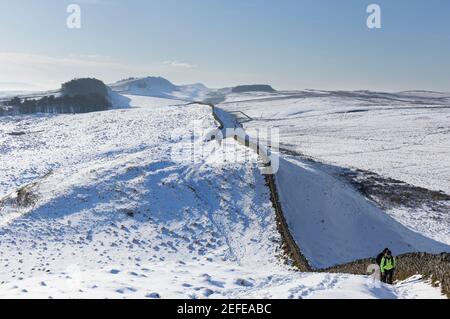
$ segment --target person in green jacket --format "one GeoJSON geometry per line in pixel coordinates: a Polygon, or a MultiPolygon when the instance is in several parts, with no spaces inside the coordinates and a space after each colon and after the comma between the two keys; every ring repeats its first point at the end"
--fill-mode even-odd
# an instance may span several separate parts
{"type": "Polygon", "coordinates": [[[393,284],[395,268],[396,268],[396,263],[395,259],[392,255],[391,251],[389,249],[385,254],[381,261],[381,266],[380,264],[381,270],[381,274],[382,282],[389,284],[393,284]]]}

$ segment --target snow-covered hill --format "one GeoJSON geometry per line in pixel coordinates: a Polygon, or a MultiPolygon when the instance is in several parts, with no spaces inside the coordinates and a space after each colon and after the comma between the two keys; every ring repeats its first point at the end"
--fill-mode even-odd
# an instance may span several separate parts
{"type": "MultiPolygon", "coordinates": [[[[324,268],[374,256],[385,247],[389,247],[396,254],[411,252],[428,252],[433,253],[450,252],[450,246],[447,241],[440,242],[434,239],[438,234],[433,233],[437,227],[445,228],[448,223],[448,219],[442,223],[436,220],[427,233],[422,233],[411,227],[410,216],[396,219],[391,216],[348,185],[317,165],[289,156],[280,161],[280,168],[276,176],[281,203],[292,234],[302,252],[314,267],[324,268]]],[[[433,222],[432,215],[421,219],[429,224],[433,222]]],[[[440,235],[448,234],[448,230],[440,235]]]]}
{"type": "Polygon", "coordinates": [[[180,105],[179,101],[130,95],[123,98],[132,107],[95,113],[71,115],[38,115],[0,118],[0,202],[0,297],[107,298],[173,298],[261,297],[276,298],[385,298],[442,297],[439,290],[417,279],[391,287],[385,286],[375,287],[369,278],[362,276],[298,273],[285,264],[268,189],[260,173],[257,156],[231,139],[224,141],[225,149],[215,141],[208,141],[201,135],[192,143],[206,155],[192,161],[178,153],[191,143],[192,129],[197,128],[206,133],[217,127],[209,107],[202,105],[180,105]]]}
{"type": "Polygon", "coordinates": [[[113,91],[124,94],[147,96],[188,101],[198,101],[206,99],[213,91],[202,84],[181,85],[180,87],[161,77],[146,77],[144,78],[132,78],[120,81],[110,85],[113,91]]]}
{"type": "Polygon", "coordinates": [[[348,261],[354,257],[368,257],[384,246],[393,247],[397,253],[420,250],[437,251],[449,251],[450,239],[450,164],[447,160],[450,156],[450,98],[449,94],[430,92],[403,92],[398,94],[366,91],[350,92],[309,91],[283,92],[272,94],[230,94],[220,107],[241,119],[248,130],[273,127],[280,130],[280,140],[283,154],[297,154],[293,159],[285,162],[285,171],[281,170],[279,181],[281,189],[286,188],[285,203],[291,226],[299,234],[298,243],[316,266],[348,261]],[[373,196],[367,199],[342,177],[354,173],[353,181],[363,190],[373,196]]]}
{"type": "Polygon", "coordinates": [[[379,174],[433,190],[450,193],[450,165],[448,161],[450,150],[450,96],[442,93],[405,92],[400,94],[361,91],[355,92],[302,91],[298,92],[281,92],[277,94],[232,94],[227,96],[227,101],[221,105],[226,111],[242,111],[254,119],[251,123],[246,123],[246,127],[280,127],[284,147],[339,166],[360,168],[375,172],[379,174]]]}

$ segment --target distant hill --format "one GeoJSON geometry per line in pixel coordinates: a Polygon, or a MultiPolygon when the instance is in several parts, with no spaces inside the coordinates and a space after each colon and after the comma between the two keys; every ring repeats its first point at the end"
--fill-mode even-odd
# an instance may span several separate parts
{"type": "Polygon", "coordinates": [[[7,107],[0,109],[0,115],[12,115],[42,113],[54,113],[58,114],[71,113],[84,113],[107,110],[112,107],[111,100],[108,87],[102,81],[91,78],[85,78],[83,79],[76,79],[62,84],[60,92],[56,95],[50,95],[37,98],[24,98],[16,97],[3,103],[7,107]]]}
{"type": "Polygon", "coordinates": [[[158,94],[163,95],[172,93],[178,91],[178,87],[169,81],[161,77],[148,77],[144,78],[132,78],[120,81],[109,86],[115,91],[122,92],[135,93],[158,94]]]}
{"type": "Polygon", "coordinates": [[[154,77],[150,76],[143,78],[131,78],[119,81],[109,86],[115,92],[122,94],[138,95],[180,100],[186,101],[203,100],[215,91],[208,88],[204,85],[200,83],[185,85],[176,85],[164,78],[160,77],[154,77]]]}
{"type": "Polygon", "coordinates": [[[237,93],[256,92],[262,92],[273,93],[277,91],[270,86],[270,85],[257,84],[255,85],[242,85],[232,88],[232,93],[237,93]]]}

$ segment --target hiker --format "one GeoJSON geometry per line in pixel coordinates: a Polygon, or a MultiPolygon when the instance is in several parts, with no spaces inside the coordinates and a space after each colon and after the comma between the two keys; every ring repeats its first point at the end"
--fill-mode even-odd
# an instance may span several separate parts
{"type": "Polygon", "coordinates": [[[385,248],[381,253],[377,255],[376,259],[376,263],[381,267],[381,263],[383,258],[385,255],[389,250],[388,248],[385,248]]]}
{"type": "Polygon", "coordinates": [[[387,250],[383,258],[382,258],[380,267],[381,269],[381,278],[383,283],[386,283],[391,285],[393,284],[394,274],[395,269],[396,265],[395,259],[392,255],[391,251],[387,250]]]}
{"type": "Polygon", "coordinates": [[[379,270],[380,268],[380,276],[379,280],[382,281],[383,281],[381,270],[381,264],[383,258],[387,251],[389,251],[388,247],[387,249],[386,247],[382,252],[377,255],[376,260],[377,265],[380,267],[379,270]]]}

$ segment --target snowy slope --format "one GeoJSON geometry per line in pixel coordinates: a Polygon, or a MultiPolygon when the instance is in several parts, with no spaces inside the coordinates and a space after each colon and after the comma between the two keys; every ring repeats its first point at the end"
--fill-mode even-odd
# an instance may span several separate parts
{"type": "Polygon", "coordinates": [[[177,263],[155,263],[132,267],[112,267],[95,270],[84,271],[76,267],[72,267],[61,273],[50,273],[3,284],[0,293],[0,297],[31,298],[107,298],[111,299],[128,298],[146,298],[151,299],[168,298],[186,299],[225,298],[252,299],[256,298],[279,299],[447,299],[429,281],[425,281],[418,277],[414,277],[391,287],[385,285],[373,286],[372,281],[362,276],[356,276],[333,274],[305,274],[282,270],[271,272],[214,263],[186,263],[181,261],[177,263]]]}
{"type": "MultiPolygon", "coordinates": [[[[39,119],[41,128],[45,127],[50,141],[43,146],[38,144],[26,154],[29,161],[15,171],[18,177],[28,170],[47,172],[45,176],[36,173],[31,190],[38,200],[29,208],[2,206],[2,247],[16,246],[33,251],[36,247],[36,239],[43,238],[43,254],[30,254],[17,269],[29,271],[38,267],[65,267],[78,260],[80,249],[85,249],[86,256],[83,262],[90,266],[106,264],[111,260],[125,264],[131,254],[147,259],[154,254],[156,258],[206,259],[209,255],[208,246],[214,258],[249,263],[275,260],[275,252],[264,248],[274,240],[267,225],[273,225],[271,207],[262,177],[239,163],[217,163],[213,156],[209,161],[192,163],[174,162],[172,155],[173,146],[183,134],[188,134],[192,123],[201,119],[207,127],[216,126],[208,108],[204,106],[178,107],[158,107],[149,113],[147,109],[137,109],[127,113],[115,111],[91,114],[85,117],[65,118],[68,127],[57,125],[58,117],[39,119]],[[240,240],[255,241],[255,248],[250,255],[240,240]],[[45,256],[47,250],[45,242],[52,242],[55,246],[48,250],[49,256],[45,256]],[[60,158],[56,154],[70,146],[73,152],[63,151],[60,158]],[[158,250],[167,251],[168,255],[156,254],[158,250]],[[98,245],[112,249],[106,253],[98,245]],[[44,157],[52,158],[52,163],[45,162],[44,157]],[[57,257],[53,263],[49,257],[57,257]],[[246,197],[237,195],[246,192],[246,197]],[[247,192],[250,187],[256,190],[247,192]]],[[[14,153],[2,153],[2,162],[10,162],[9,156],[16,157],[14,153]]],[[[13,180],[8,193],[12,193],[17,181],[13,180]]],[[[212,142],[204,147],[215,147],[212,142]]],[[[4,265],[5,270],[14,265],[4,265]]]]}
{"type": "Polygon", "coordinates": [[[306,161],[284,161],[286,172],[281,171],[279,186],[287,190],[285,201],[293,228],[298,228],[299,243],[317,265],[328,265],[334,262],[348,261],[353,257],[369,257],[387,245],[383,238],[376,238],[377,231],[382,225],[391,244],[399,252],[423,250],[436,251],[449,251],[450,233],[449,201],[441,201],[439,209],[429,203],[414,207],[394,207],[383,211],[357,194],[337,177],[343,172],[343,168],[362,169],[378,173],[385,178],[393,178],[414,185],[450,193],[450,166],[448,160],[450,153],[450,99],[447,94],[427,92],[404,92],[399,94],[361,91],[357,92],[310,91],[282,92],[278,94],[230,94],[220,108],[233,113],[244,122],[244,127],[250,131],[256,128],[279,128],[281,147],[315,159],[328,165],[316,164],[306,161]],[[348,226],[341,232],[333,231],[328,219],[334,220],[333,226],[348,226]],[[303,223],[299,220],[314,221],[319,223],[303,223]],[[374,218],[379,221],[367,224],[374,218]],[[317,239],[317,234],[326,234],[317,239]],[[245,116],[235,111],[245,112],[245,116]]]}
{"type": "Polygon", "coordinates": [[[186,101],[197,101],[204,100],[212,91],[202,84],[183,85],[179,86],[174,84],[167,80],[161,77],[147,77],[145,78],[133,78],[120,81],[110,85],[112,90],[119,93],[145,96],[149,96],[186,101]]]}
{"type": "MultiPolygon", "coordinates": [[[[47,273],[64,272],[68,267],[75,266],[87,271],[109,267],[137,267],[141,264],[190,262],[199,264],[216,262],[255,265],[263,262],[274,267],[279,263],[276,257],[277,239],[271,206],[262,176],[238,163],[223,164],[214,160],[195,163],[174,162],[171,153],[173,144],[184,142],[181,137],[188,136],[193,123],[200,120],[207,128],[216,127],[210,109],[205,106],[169,106],[160,104],[152,98],[137,97],[131,104],[147,107],[80,115],[27,117],[2,119],[2,126],[25,129],[39,133],[20,136],[16,141],[17,149],[2,149],[1,163],[22,162],[20,166],[11,165],[7,170],[2,170],[2,194],[9,194],[20,185],[36,182],[31,189],[37,200],[31,207],[1,207],[2,225],[0,232],[1,281],[12,281],[47,273]]],[[[212,142],[204,147],[215,147],[212,142]]]]}
{"type": "Polygon", "coordinates": [[[371,280],[363,276],[296,273],[281,258],[280,237],[276,229],[274,212],[255,155],[231,139],[224,142],[225,150],[214,141],[208,142],[201,136],[193,144],[207,155],[192,161],[185,157],[174,156],[189,143],[193,127],[201,128],[206,133],[217,126],[208,107],[201,105],[177,105],[178,101],[141,96],[126,96],[131,107],[89,114],[6,117],[0,119],[0,160],[2,164],[0,196],[0,297],[43,298],[128,298],[206,298],[226,297],[315,298],[327,297],[386,298],[408,297],[403,291],[419,286],[416,297],[442,298],[438,289],[419,281],[407,283],[402,286],[373,288],[371,280]],[[27,203],[18,204],[16,190],[26,185],[27,203]],[[11,136],[6,133],[18,131],[26,134],[11,136]]]}
{"type": "Polygon", "coordinates": [[[409,229],[339,180],[310,163],[306,163],[291,157],[280,161],[280,169],[276,176],[280,199],[292,234],[300,249],[314,267],[323,268],[356,260],[376,256],[384,247],[388,247],[396,254],[400,254],[413,251],[439,253],[446,251],[450,252],[450,245],[438,242],[409,229]]]}
{"type": "Polygon", "coordinates": [[[379,93],[363,92],[338,92],[307,91],[303,92],[281,92],[278,97],[271,94],[266,96],[246,94],[239,97],[235,94],[227,97],[227,102],[220,105],[227,111],[242,111],[254,119],[245,126],[249,128],[270,126],[281,128],[282,142],[285,147],[336,165],[370,170],[389,177],[434,190],[440,190],[450,193],[450,165],[447,160],[450,154],[450,96],[433,98],[412,95],[379,93]]]}

